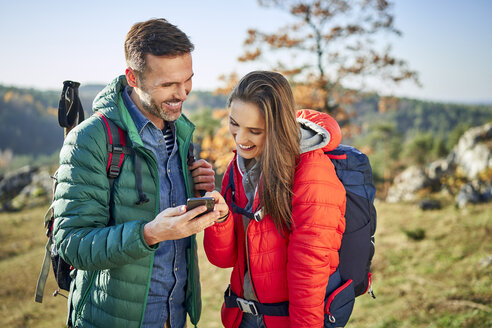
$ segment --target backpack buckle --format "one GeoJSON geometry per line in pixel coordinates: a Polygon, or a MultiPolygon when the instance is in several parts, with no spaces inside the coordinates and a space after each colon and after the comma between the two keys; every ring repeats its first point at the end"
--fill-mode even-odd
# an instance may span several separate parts
{"type": "Polygon", "coordinates": [[[260,222],[263,218],[263,211],[264,210],[260,209],[254,213],[254,219],[256,222],[260,222]]]}
{"type": "Polygon", "coordinates": [[[259,313],[254,302],[246,300],[241,298],[237,298],[236,301],[237,304],[239,309],[243,312],[252,314],[256,316],[259,314],[259,313]]]}
{"type": "Polygon", "coordinates": [[[111,164],[108,171],[108,177],[113,178],[119,177],[118,176],[120,172],[120,168],[119,165],[115,164],[111,164]]]}
{"type": "Polygon", "coordinates": [[[122,146],[120,145],[112,145],[112,149],[114,153],[119,154],[123,153],[124,151],[122,146]]]}

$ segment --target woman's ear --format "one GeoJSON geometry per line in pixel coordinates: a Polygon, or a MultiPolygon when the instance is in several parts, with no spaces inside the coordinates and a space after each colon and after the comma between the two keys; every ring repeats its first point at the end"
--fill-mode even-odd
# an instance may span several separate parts
{"type": "Polygon", "coordinates": [[[133,69],[128,67],[127,69],[126,67],[125,73],[128,85],[131,87],[135,87],[137,86],[136,81],[136,74],[133,69]]]}

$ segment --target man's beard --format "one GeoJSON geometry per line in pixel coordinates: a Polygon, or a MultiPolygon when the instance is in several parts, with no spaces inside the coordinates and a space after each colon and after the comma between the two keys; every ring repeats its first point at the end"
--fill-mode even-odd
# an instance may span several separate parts
{"type": "MultiPolygon", "coordinates": [[[[167,112],[160,107],[151,97],[149,102],[147,99],[141,99],[141,103],[144,109],[145,110],[151,114],[157,117],[159,117],[165,121],[174,121],[179,118],[181,114],[182,106],[180,106],[179,112],[178,116],[176,112],[170,112],[172,113],[167,112]]],[[[178,102],[181,100],[172,100],[168,102],[178,102]]]]}

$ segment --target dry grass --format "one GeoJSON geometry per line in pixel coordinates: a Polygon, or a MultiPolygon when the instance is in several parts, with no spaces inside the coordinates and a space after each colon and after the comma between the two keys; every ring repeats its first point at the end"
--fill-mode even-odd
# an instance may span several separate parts
{"type": "MultiPolygon", "coordinates": [[[[484,204],[459,210],[450,205],[439,211],[422,212],[412,204],[392,204],[378,203],[378,226],[376,238],[376,255],[373,261],[375,301],[365,294],[357,299],[353,315],[347,327],[351,328],[467,327],[492,327],[492,264],[483,264],[483,260],[492,255],[492,204],[484,204]],[[420,242],[409,237],[408,231],[423,229],[425,236],[420,242]]],[[[33,296],[37,277],[43,256],[46,239],[42,225],[45,208],[36,208],[16,213],[0,213],[0,327],[63,327],[66,315],[66,301],[61,297],[53,297],[49,294],[55,289],[53,275],[49,276],[44,303],[34,303],[33,296]]],[[[230,271],[216,268],[208,263],[201,246],[202,234],[199,238],[203,307],[202,317],[199,327],[204,328],[220,327],[220,309],[224,290],[228,283],[230,271]]]]}
{"type": "Polygon", "coordinates": [[[44,254],[44,246],[47,239],[44,233],[43,222],[45,208],[38,208],[16,213],[4,213],[0,215],[0,223],[2,227],[0,233],[0,327],[32,327],[49,328],[64,327],[66,316],[66,303],[64,297],[51,297],[50,292],[54,291],[56,285],[52,275],[49,277],[45,291],[45,298],[42,304],[34,302],[34,290],[44,254]]]}
{"type": "Polygon", "coordinates": [[[386,204],[382,203],[377,205],[378,213],[378,224],[376,244],[376,254],[373,265],[375,283],[374,287],[377,299],[373,300],[364,295],[357,300],[353,315],[348,327],[471,327],[492,327],[492,264],[484,265],[480,262],[492,254],[492,205],[488,204],[457,210],[452,206],[447,206],[443,210],[422,212],[410,204],[386,204]],[[405,231],[412,231],[419,228],[425,230],[425,239],[418,241],[409,238],[405,231]]]}

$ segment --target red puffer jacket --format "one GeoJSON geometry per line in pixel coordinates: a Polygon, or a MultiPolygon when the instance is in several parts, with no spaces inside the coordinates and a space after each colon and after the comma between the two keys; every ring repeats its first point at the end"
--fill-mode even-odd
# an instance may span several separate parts
{"type": "MultiPolygon", "coordinates": [[[[334,167],[324,152],[335,149],[341,139],[339,126],[330,116],[314,111],[304,110],[298,112],[298,118],[306,119],[319,125],[328,130],[330,141],[326,146],[302,154],[295,173],[292,206],[293,231],[285,236],[280,235],[269,215],[265,215],[261,222],[249,221],[246,239],[241,215],[236,213],[229,215],[226,221],[205,229],[204,246],[209,262],[221,268],[233,267],[230,284],[232,292],[243,298],[243,281],[247,264],[255,295],[260,303],[275,303],[289,301],[289,317],[263,316],[267,328],[276,327],[322,327],[324,318],[324,298],[329,276],[336,270],[339,261],[338,252],[345,227],[345,191],[335,172],[334,167]]],[[[242,177],[237,166],[236,155],[229,165],[222,183],[222,193],[230,206],[231,190],[224,194],[228,185],[229,170],[234,170],[233,174],[236,193],[235,203],[243,208],[248,202],[242,186],[242,177]]],[[[227,308],[223,304],[222,311],[222,321],[225,327],[238,327],[242,318],[242,312],[237,308],[227,308]]],[[[256,195],[253,208],[258,205],[258,195],[256,195]]]]}

